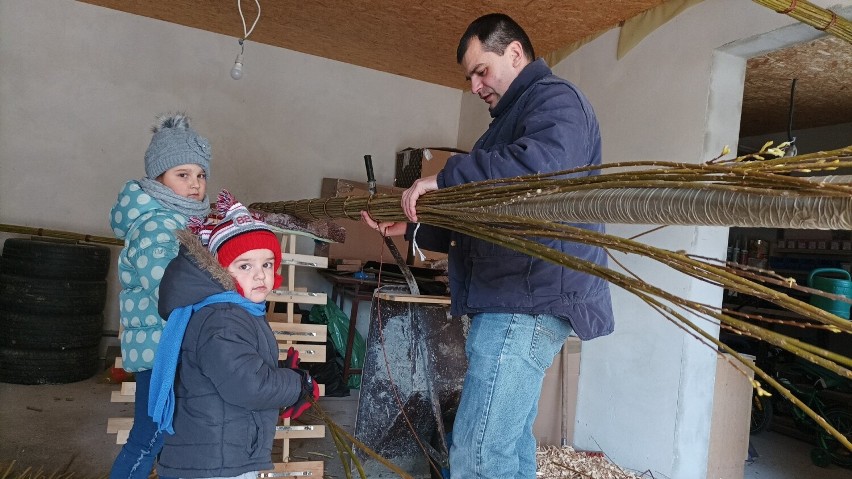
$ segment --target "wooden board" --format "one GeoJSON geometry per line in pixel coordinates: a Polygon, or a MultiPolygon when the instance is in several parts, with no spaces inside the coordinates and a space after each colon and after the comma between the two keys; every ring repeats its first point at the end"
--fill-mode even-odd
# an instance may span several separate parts
{"type": "Polygon", "coordinates": [[[108,418],[107,427],[107,433],[111,434],[115,434],[122,430],[130,430],[135,419],[131,418],[123,418],[108,418]]]}
{"type": "Polygon", "coordinates": [[[309,344],[293,343],[291,344],[284,344],[279,346],[279,360],[284,360],[287,355],[289,347],[292,347],[299,352],[299,360],[302,362],[326,362],[327,347],[325,344],[321,345],[317,344],[309,344]]]}
{"type": "Polygon", "coordinates": [[[307,477],[320,478],[324,477],[324,463],[321,461],[304,461],[300,462],[296,462],[274,463],[274,470],[262,471],[258,473],[258,479],[267,479],[285,477],[307,477]]]}
{"type": "MultiPolygon", "coordinates": [[[[277,341],[300,341],[321,343],[325,343],[327,339],[327,325],[293,323],[274,321],[269,322],[277,341]]],[[[282,313],[272,313],[275,314],[284,314],[282,313]]]]}
{"type": "Polygon", "coordinates": [[[279,290],[274,290],[268,294],[267,301],[274,302],[305,304],[321,304],[323,305],[327,303],[327,295],[324,293],[317,293],[297,291],[279,290]]]}
{"type": "Polygon", "coordinates": [[[296,439],[317,438],[321,438],[325,436],[325,425],[283,425],[276,427],[275,439],[296,439]]]}
{"type": "Polygon", "coordinates": [[[309,267],[320,268],[324,269],[328,267],[328,258],[320,256],[298,254],[292,253],[282,253],[282,265],[291,265],[309,267]]]}
{"type": "Polygon", "coordinates": [[[122,394],[120,390],[116,391],[111,391],[111,402],[135,402],[135,395],[126,395],[122,394]]]}
{"type": "Polygon", "coordinates": [[[378,292],[375,296],[380,299],[390,301],[413,303],[443,304],[448,305],[451,303],[451,298],[444,296],[415,295],[399,293],[394,293],[378,292]]]}

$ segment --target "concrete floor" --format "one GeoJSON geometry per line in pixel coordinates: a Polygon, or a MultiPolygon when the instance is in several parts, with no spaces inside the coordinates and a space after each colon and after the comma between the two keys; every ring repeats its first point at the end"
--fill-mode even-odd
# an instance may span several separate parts
{"type": "Polygon", "coordinates": [[[813,464],[810,459],[810,452],[813,447],[810,443],[773,431],[766,431],[750,437],[751,443],[759,455],[752,464],[746,464],[744,479],[852,479],[852,469],[843,468],[833,465],[824,469],[813,464]]]}
{"type": "MultiPolygon", "coordinates": [[[[20,472],[27,467],[42,468],[49,476],[51,472],[73,472],[75,479],[93,478],[106,476],[120,448],[115,442],[115,435],[106,433],[107,419],[111,417],[131,417],[132,403],[110,403],[110,394],[119,387],[105,382],[104,376],[100,375],[88,380],[64,385],[29,386],[0,383],[0,471],[5,471],[11,461],[17,461],[13,471],[20,472]]],[[[812,465],[809,458],[810,445],[805,442],[771,431],[752,436],[752,444],[759,453],[758,459],[744,467],[744,479],[852,479],[852,470],[837,467],[821,468],[812,465]]],[[[324,439],[297,440],[291,443],[291,456],[297,460],[324,460],[326,478],[344,478],[343,470],[328,434],[324,439]]],[[[358,397],[356,389],[351,396],[344,398],[320,398],[320,405],[343,428],[351,433],[354,429],[358,397]]]]}
{"type": "MultiPolygon", "coordinates": [[[[119,386],[106,382],[104,374],[84,381],[61,385],[20,385],[0,383],[0,472],[4,472],[12,460],[17,461],[13,471],[20,472],[27,467],[42,468],[49,476],[51,472],[73,472],[76,479],[106,477],[121,446],[115,443],[116,435],[107,433],[107,419],[113,417],[133,417],[133,403],[110,403],[111,392],[119,390],[119,386]]],[[[343,469],[331,439],[327,436],[322,439],[292,440],[291,455],[294,461],[307,460],[324,461],[325,478],[344,478],[343,469]]],[[[319,404],[345,431],[353,433],[359,392],[355,389],[348,398],[321,398],[319,404]]]]}

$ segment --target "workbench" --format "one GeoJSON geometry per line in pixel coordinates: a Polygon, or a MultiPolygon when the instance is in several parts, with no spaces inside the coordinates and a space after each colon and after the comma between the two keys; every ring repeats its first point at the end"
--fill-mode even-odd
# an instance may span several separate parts
{"type": "Polygon", "coordinates": [[[380,285],[376,279],[361,279],[353,277],[352,272],[337,272],[333,270],[323,269],[318,272],[332,284],[331,300],[339,306],[342,311],[344,304],[344,299],[348,297],[352,303],[349,315],[349,324],[343,364],[342,381],[346,385],[350,375],[361,374],[362,369],[351,367],[353,345],[356,332],[359,305],[361,301],[371,301],[374,290],[380,285]]]}

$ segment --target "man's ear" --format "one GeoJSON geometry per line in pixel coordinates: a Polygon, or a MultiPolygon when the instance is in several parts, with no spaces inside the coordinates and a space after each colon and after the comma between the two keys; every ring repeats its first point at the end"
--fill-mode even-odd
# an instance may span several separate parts
{"type": "Polygon", "coordinates": [[[519,41],[515,40],[508,44],[506,48],[505,52],[511,55],[513,68],[514,67],[524,66],[527,62],[523,48],[519,41]]]}

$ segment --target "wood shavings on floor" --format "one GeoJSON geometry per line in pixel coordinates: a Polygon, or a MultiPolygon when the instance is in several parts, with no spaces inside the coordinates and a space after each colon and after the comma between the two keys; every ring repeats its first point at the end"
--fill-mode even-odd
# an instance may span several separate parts
{"type": "Polygon", "coordinates": [[[537,478],[544,479],[635,479],[640,477],[620,468],[611,462],[601,453],[595,453],[576,451],[570,447],[545,446],[537,448],[537,463],[538,467],[537,478]]]}

